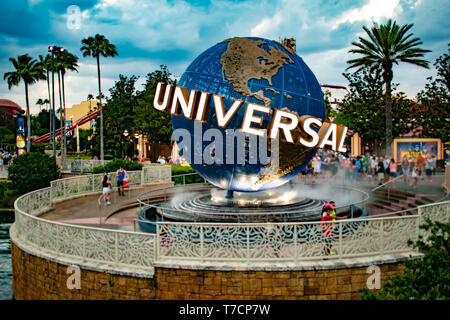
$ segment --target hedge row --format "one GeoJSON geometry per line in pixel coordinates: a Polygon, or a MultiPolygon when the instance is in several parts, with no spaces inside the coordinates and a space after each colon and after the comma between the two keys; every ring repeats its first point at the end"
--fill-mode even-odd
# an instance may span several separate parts
{"type": "Polygon", "coordinates": [[[95,174],[107,172],[112,172],[116,171],[122,166],[123,169],[127,171],[133,171],[142,170],[143,165],[141,163],[128,160],[118,159],[107,163],[104,165],[94,167],[92,172],[95,174]]]}
{"type": "MultiPolygon", "coordinates": [[[[184,174],[195,173],[191,166],[172,165],[172,176],[180,175],[184,174]]],[[[186,184],[195,183],[200,183],[204,182],[203,178],[200,175],[196,174],[195,175],[191,175],[185,176],[185,182],[186,184]]],[[[183,177],[174,177],[173,180],[176,184],[183,184],[183,177]]]]}

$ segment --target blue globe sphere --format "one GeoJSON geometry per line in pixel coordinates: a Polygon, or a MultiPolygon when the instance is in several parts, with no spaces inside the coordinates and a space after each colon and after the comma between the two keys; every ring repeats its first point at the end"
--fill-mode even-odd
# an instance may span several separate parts
{"type": "MultiPolygon", "coordinates": [[[[222,96],[226,112],[236,99],[245,101],[225,128],[218,126],[213,99],[209,100],[207,119],[204,123],[188,119],[183,115],[172,115],[172,129],[186,129],[190,134],[190,140],[180,144],[179,152],[186,158],[194,170],[211,183],[220,188],[236,191],[260,191],[277,187],[287,182],[301,171],[315,154],[316,149],[307,149],[300,145],[279,141],[279,169],[274,173],[266,173],[271,165],[260,160],[259,154],[253,154],[261,151],[261,147],[256,148],[252,139],[244,139],[244,146],[237,144],[231,151],[225,145],[225,137],[230,134],[230,130],[240,130],[248,102],[293,112],[299,116],[308,115],[325,120],[325,107],[321,88],[314,74],[300,57],[277,42],[260,38],[250,37],[228,39],[211,47],[198,56],[188,67],[177,84],[188,89],[202,91],[222,96]],[[200,139],[209,129],[215,129],[215,133],[220,131],[224,139],[200,139]],[[236,154],[229,155],[241,147],[245,148],[245,158],[244,162],[238,160],[236,154]],[[213,163],[209,163],[203,158],[204,153],[222,158],[213,163]]],[[[263,113],[257,115],[263,117],[261,128],[268,128],[271,116],[263,113]]],[[[269,156],[271,152],[270,145],[268,151],[269,156]]]]}

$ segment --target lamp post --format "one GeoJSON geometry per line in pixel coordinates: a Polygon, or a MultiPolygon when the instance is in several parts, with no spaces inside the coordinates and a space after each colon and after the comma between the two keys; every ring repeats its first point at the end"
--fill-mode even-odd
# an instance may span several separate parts
{"type": "MultiPolygon", "coordinates": [[[[56,138],[55,129],[56,125],[55,110],[55,99],[54,80],[54,76],[55,64],[54,59],[55,55],[59,52],[63,52],[65,48],[61,47],[58,47],[54,45],[50,45],[49,47],[48,45],[48,52],[51,52],[52,58],[52,124],[53,138],[52,142],[53,146],[53,155],[56,160],[56,138]]],[[[63,130],[62,127],[61,130],[63,130]]],[[[63,141],[62,138],[61,141],[63,141]]]]}
{"type": "MultiPolygon", "coordinates": [[[[129,133],[127,129],[125,129],[123,133],[123,135],[125,138],[125,143],[126,141],[127,136],[128,138],[129,133]]],[[[123,156],[123,147],[122,149],[122,158],[123,156]]]]}

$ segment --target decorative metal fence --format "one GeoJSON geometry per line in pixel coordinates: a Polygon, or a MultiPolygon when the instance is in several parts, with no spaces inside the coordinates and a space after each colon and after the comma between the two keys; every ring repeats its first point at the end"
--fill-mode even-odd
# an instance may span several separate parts
{"type": "MultiPolygon", "coordinates": [[[[91,175],[83,175],[51,181],[51,201],[61,201],[73,197],[101,192],[102,188],[102,184],[103,174],[95,174],[91,175]]],[[[167,183],[171,182],[171,166],[150,166],[148,167],[143,167],[143,169],[138,171],[128,171],[129,181],[129,186],[132,187],[158,183],[167,183]]],[[[108,175],[112,182],[115,178],[116,172],[110,172],[108,175]]]]}
{"type": "Polygon", "coordinates": [[[65,163],[61,163],[61,169],[63,172],[80,173],[92,173],[93,167],[103,165],[111,161],[112,160],[98,160],[70,159],[66,159],[65,163]]]}
{"type": "MultiPolygon", "coordinates": [[[[118,267],[130,267],[144,269],[152,267],[154,259],[155,243],[153,234],[131,232],[66,224],[35,217],[26,213],[19,208],[28,200],[22,196],[16,204],[16,211],[14,227],[20,240],[27,244],[37,248],[42,251],[57,255],[62,258],[66,257],[70,259],[77,258],[96,263],[103,263],[118,267]]],[[[37,193],[41,193],[40,189],[37,193]]]]}
{"type": "MultiPolygon", "coordinates": [[[[56,180],[51,182],[51,187],[37,190],[26,194],[18,198],[15,203],[15,220],[14,227],[20,240],[39,249],[68,258],[79,258],[97,263],[105,263],[120,267],[148,268],[152,266],[154,259],[155,243],[153,234],[114,230],[67,224],[44,219],[37,217],[42,213],[50,210],[54,202],[68,199],[72,197],[100,193],[102,188],[101,183],[102,174],[97,174],[56,180]]],[[[151,167],[144,167],[142,171],[132,171],[128,172],[131,187],[137,187],[151,184],[171,182],[171,166],[153,166],[151,167]]],[[[108,174],[113,177],[115,173],[108,174]]]]}
{"type": "MultiPolygon", "coordinates": [[[[55,200],[67,199],[74,196],[100,191],[100,175],[54,180],[51,187],[28,193],[18,198],[15,203],[16,220],[14,226],[15,235],[23,242],[36,248],[63,257],[78,258],[114,267],[152,268],[154,261],[169,260],[173,263],[178,260],[221,262],[234,261],[248,263],[262,262],[293,263],[307,260],[330,259],[411,252],[412,248],[406,244],[409,239],[416,240],[420,233],[419,227],[424,221],[424,217],[439,221],[448,222],[450,215],[450,201],[431,204],[418,207],[418,214],[392,217],[340,220],[326,223],[317,222],[293,223],[258,223],[246,224],[156,222],[156,234],[114,230],[67,224],[43,219],[38,217],[40,213],[48,211],[55,200]]],[[[149,166],[146,171],[130,176],[134,184],[170,182],[170,166],[149,166]]]]}
{"type": "Polygon", "coordinates": [[[436,220],[448,222],[450,202],[435,204],[437,209],[432,205],[422,209],[422,214],[411,216],[342,220],[334,222],[315,222],[299,223],[227,224],[160,222],[156,222],[157,260],[169,259],[174,260],[224,261],[260,262],[264,261],[285,262],[293,262],[305,260],[330,259],[376,255],[411,252],[412,248],[407,243],[408,239],[416,240],[419,234],[419,226],[423,221],[424,216],[429,216],[436,220]]]}

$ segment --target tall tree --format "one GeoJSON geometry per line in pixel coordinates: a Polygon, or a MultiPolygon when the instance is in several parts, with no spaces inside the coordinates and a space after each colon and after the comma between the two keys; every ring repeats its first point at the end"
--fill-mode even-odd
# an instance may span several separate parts
{"type": "Polygon", "coordinates": [[[407,32],[412,28],[413,24],[408,24],[401,26],[389,19],[386,25],[378,25],[376,22],[370,30],[364,26],[362,27],[370,39],[368,40],[359,36],[359,42],[352,42],[352,44],[358,48],[349,50],[350,53],[362,54],[362,57],[346,61],[350,66],[346,69],[357,67],[381,65],[383,70],[382,74],[385,85],[385,98],[386,108],[385,112],[386,124],[386,154],[391,154],[392,134],[392,93],[391,82],[393,78],[393,64],[397,64],[400,62],[404,62],[427,68],[429,68],[429,62],[423,59],[419,59],[426,53],[431,51],[419,47],[422,43],[419,38],[409,39],[414,35],[407,32]]]}
{"type": "Polygon", "coordinates": [[[47,86],[48,100],[46,99],[48,101],[49,111],[49,124],[50,128],[49,129],[50,139],[53,143],[52,136],[52,120],[53,122],[51,108],[52,110],[51,99],[51,95],[50,90],[51,92],[50,83],[50,77],[49,75],[52,70],[53,66],[53,63],[51,54],[47,54],[44,58],[42,55],[39,55],[39,61],[42,66],[43,69],[46,74],[47,86]]]}
{"type": "Polygon", "coordinates": [[[434,64],[437,71],[437,76],[434,80],[431,76],[428,79],[429,83],[426,84],[425,89],[417,94],[417,98],[421,105],[418,112],[416,114],[419,124],[422,128],[422,135],[426,137],[432,137],[439,138],[445,143],[450,141],[450,43],[447,52],[437,58],[434,64]]]}
{"type": "Polygon", "coordinates": [[[65,163],[67,150],[66,135],[66,130],[65,132],[66,124],[65,125],[66,117],[65,92],[65,85],[64,78],[67,71],[73,71],[78,72],[78,58],[74,55],[66,50],[65,49],[62,53],[58,54],[56,60],[57,60],[56,64],[58,73],[58,78],[60,74],[62,89],[62,96],[63,114],[61,118],[62,124],[62,130],[61,141],[63,146],[62,157],[62,163],[66,164],[65,163]]]}
{"type": "Polygon", "coordinates": [[[4,73],[4,80],[7,80],[9,90],[14,86],[18,86],[22,80],[25,86],[26,107],[27,115],[27,125],[28,129],[27,140],[27,152],[29,152],[31,145],[30,141],[31,131],[31,119],[29,101],[29,97],[28,86],[33,84],[39,80],[45,79],[44,71],[42,65],[38,61],[27,54],[18,56],[17,60],[13,58],[9,58],[9,61],[13,64],[15,71],[9,72],[4,73]]]}
{"type": "MultiPolygon", "coordinates": [[[[384,103],[383,86],[382,69],[379,65],[372,68],[365,67],[353,73],[344,73],[343,75],[348,81],[349,92],[339,104],[337,117],[335,121],[337,123],[346,125],[350,129],[357,132],[361,135],[364,144],[369,146],[371,151],[376,153],[383,152],[382,147],[382,142],[386,132],[384,124],[385,115],[383,109],[384,103]]],[[[406,133],[411,130],[407,125],[415,121],[410,116],[410,109],[414,102],[408,99],[400,92],[393,94],[393,107],[397,111],[393,115],[393,134],[398,135],[406,133]]],[[[392,84],[393,91],[399,84],[392,84]]]]}
{"type": "Polygon", "coordinates": [[[81,41],[82,45],[81,50],[84,57],[89,56],[96,57],[97,63],[99,94],[100,121],[100,156],[101,160],[104,160],[104,150],[103,127],[103,111],[102,102],[101,83],[100,60],[100,56],[107,57],[113,57],[117,55],[116,47],[112,44],[109,41],[104,35],[97,34],[93,37],[86,38],[81,41]]]}
{"type": "Polygon", "coordinates": [[[41,111],[42,106],[45,104],[44,99],[43,101],[40,97],[36,102],[37,105],[39,105],[39,111],[41,111]]]}
{"type": "Polygon", "coordinates": [[[136,117],[134,123],[136,130],[140,133],[146,136],[148,141],[155,143],[170,143],[171,133],[172,135],[171,119],[170,114],[156,111],[153,107],[154,96],[157,84],[159,82],[175,84],[177,82],[171,79],[171,74],[166,65],[161,65],[160,69],[147,74],[147,77],[145,85],[145,89],[137,94],[138,98],[138,108],[136,108],[136,117]]]}

